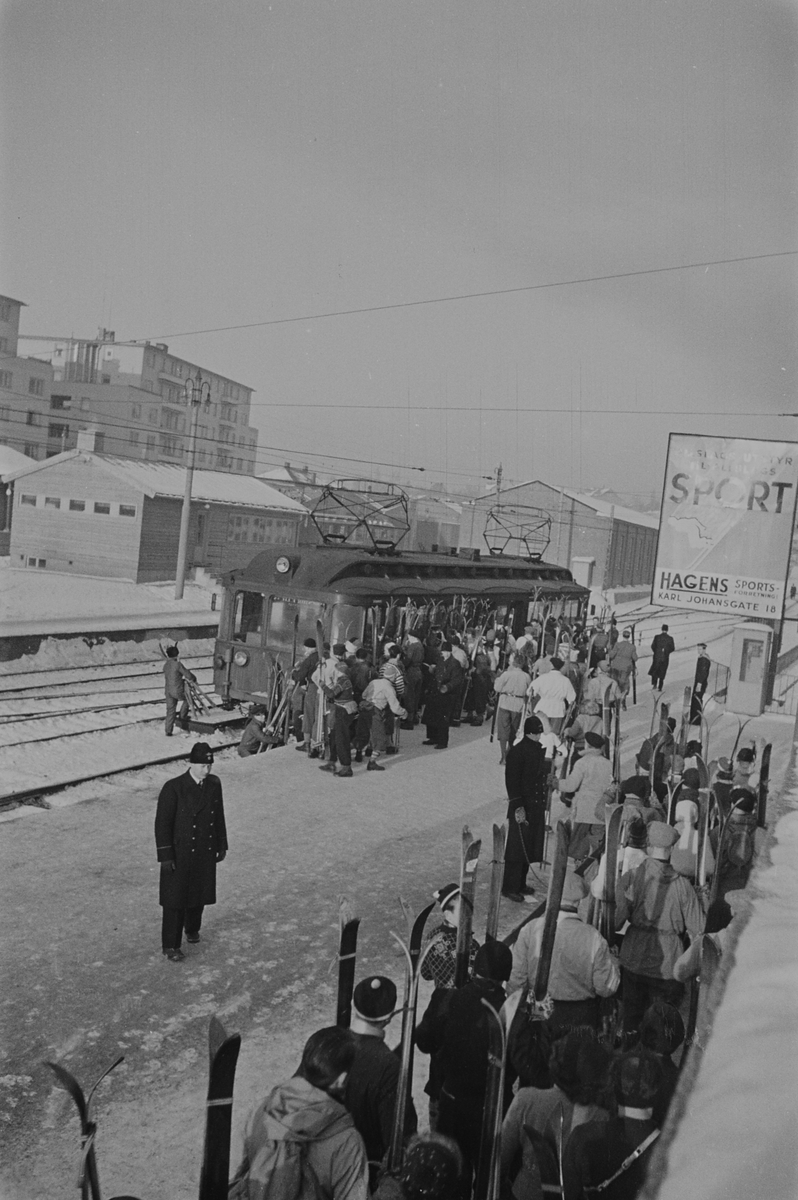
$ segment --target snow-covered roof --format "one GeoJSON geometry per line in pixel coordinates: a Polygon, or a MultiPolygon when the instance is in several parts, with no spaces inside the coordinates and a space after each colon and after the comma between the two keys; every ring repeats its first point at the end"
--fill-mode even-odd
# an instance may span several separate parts
{"type": "Polygon", "coordinates": [[[26,467],[35,465],[37,461],[6,445],[0,445],[0,480],[5,481],[7,475],[26,467]]]}
{"type": "MultiPolygon", "coordinates": [[[[185,468],[167,463],[151,463],[138,460],[94,453],[75,449],[15,471],[9,478],[25,477],[59,464],[82,457],[94,462],[148,497],[161,496],[182,498],[185,488],[185,468]]],[[[194,471],[192,485],[192,498],[196,500],[263,509],[264,508],[302,514],[308,512],[303,505],[254,476],[198,469],[194,471]]]]}
{"type": "MultiPolygon", "coordinates": [[[[651,514],[644,513],[602,500],[590,494],[582,493],[566,487],[557,487],[537,479],[503,489],[502,497],[512,503],[511,497],[514,492],[538,484],[544,486],[592,509],[597,514],[603,517],[654,529],[659,527],[658,517],[651,514]]],[[[488,501],[495,493],[495,487],[476,499],[474,503],[488,501]]]]}

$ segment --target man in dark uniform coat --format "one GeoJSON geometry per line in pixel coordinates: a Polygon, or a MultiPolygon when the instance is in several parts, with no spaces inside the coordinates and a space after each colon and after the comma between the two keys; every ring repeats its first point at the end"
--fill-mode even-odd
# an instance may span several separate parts
{"type": "Polygon", "coordinates": [[[675,643],[668,631],[668,624],[663,624],[660,633],[653,638],[651,645],[653,656],[652,663],[648,673],[652,680],[652,689],[661,691],[664,686],[665,677],[668,669],[670,656],[675,650],[675,643]]]}
{"type": "Polygon", "coordinates": [[[711,665],[711,660],[707,652],[707,647],[705,643],[699,643],[697,648],[698,652],[691,700],[690,725],[700,725],[703,708],[703,699],[707,689],[711,665]]]}
{"type": "Polygon", "coordinates": [[[465,673],[461,665],[452,654],[452,643],[443,642],[440,649],[440,658],[434,669],[434,676],[426,702],[424,717],[427,730],[427,738],[423,744],[433,746],[437,749],[448,748],[450,725],[454,711],[454,701],[459,694],[465,679],[465,673]]]}
{"type": "Polygon", "coordinates": [[[155,821],[155,837],[158,860],[161,864],[159,901],[163,909],[162,934],[162,950],[170,961],[180,961],[185,957],[181,949],[184,927],[188,943],[198,943],[204,906],[216,903],[216,864],[224,859],[228,848],[221,783],[218,777],[209,773],[214,760],[211,746],[199,741],[192,748],[187,772],[165,784],[159,795],[155,821]]]}
{"type": "Polygon", "coordinates": [[[505,862],[502,892],[506,898],[521,902],[527,894],[526,879],[529,865],[533,862],[542,862],[545,836],[545,820],[549,765],[540,742],[543,726],[539,718],[533,715],[525,720],[523,739],[508,750],[505,771],[505,784],[508,796],[508,816],[509,826],[505,855],[505,862]]]}
{"type": "MultiPolygon", "coordinates": [[[[361,981],[354,990],[351,1030],[356,1042],[355,1058],[347,1080],[344,1103],[365,1143],[367,1156],[370,1165],[382,1162],[389,1148],[392,1134],[400,1066],[399,1056],[386,1045],[385,1037],[386,1031],[396,1009],[397,992],[394,983],[386,977],[374,976],[361,981]]],[[[411,1099],[408,1106],[404,1134],[409,1137],[417,1128],[416,1113],[411,1099]]]]}

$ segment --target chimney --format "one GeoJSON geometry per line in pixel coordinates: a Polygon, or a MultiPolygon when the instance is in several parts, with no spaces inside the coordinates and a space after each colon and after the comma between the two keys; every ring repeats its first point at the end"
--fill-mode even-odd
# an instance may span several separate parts
{"type": "Polygon", "coordinates": [[[80,430],[77,435],[77,449],[81,451],[94,453],[96,450],[96,445],[98,430],[96,426],[91,426],[84,430],[80,430]]]}

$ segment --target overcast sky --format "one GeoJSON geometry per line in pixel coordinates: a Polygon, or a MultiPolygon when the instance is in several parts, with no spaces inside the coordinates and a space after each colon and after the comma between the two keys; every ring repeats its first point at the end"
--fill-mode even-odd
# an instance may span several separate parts
{"type": "MultiPolygon", "coordinates": [[[[659,491],[669,430],[778,438],[798,434],[798,423],[770,416],[797,409],[795,340],[796,200],[796,5],[749,0],[273,0],[4,0],[0,33],[3,115],[1,292],[25,301],[23,333],[93,336],[102,324],[124,339],[166,340],[172,351],[253,386],[263,468],[286,459],[320,464],[325,453],[429,469],[406,478],[458,486],[503,464],[505,478],[647,493],[659,491]],[[547,285],[688,264],[769,255],[778,257],[605,281],[547,285]],[[321,314],[501,291],[498,295],[316,319],[321,314]],[[188,336],[194,331],[304,317],[293,322],[188,336]]],[[[368,467],[339,463],[343,474],[368,474],[368,467]]]]}

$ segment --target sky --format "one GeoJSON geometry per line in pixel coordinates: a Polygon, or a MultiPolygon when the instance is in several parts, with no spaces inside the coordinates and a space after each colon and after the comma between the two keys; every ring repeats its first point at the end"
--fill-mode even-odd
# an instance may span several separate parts
{"type": "Polygon", "coordinates": [[[452,489],[483,481],[502,463],[505,484],[535,478],[575,488],[609,487],[636,503],[660,492],[669,431],[779,438],[798,436],[798,422],[773,415],[798,410],[796,394],[796,6],[761,0],[290,0],[4,0],[0,6],[0,197],[0,291],[24,302],[23,333],[91,337],[104,325],[121,340],[148,339],[256,389],[251,421],[260,431],[259,468],[286,461],[452,489]]]}

